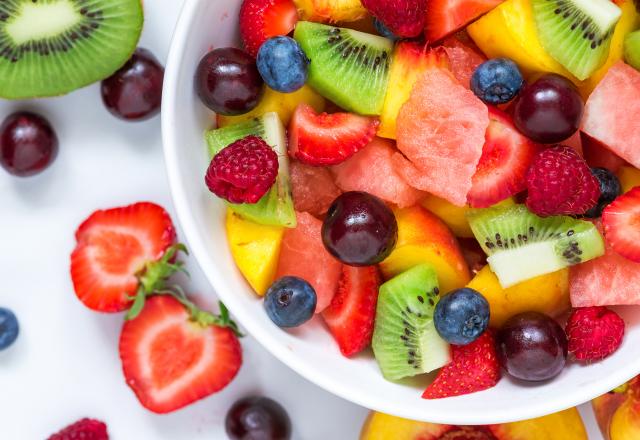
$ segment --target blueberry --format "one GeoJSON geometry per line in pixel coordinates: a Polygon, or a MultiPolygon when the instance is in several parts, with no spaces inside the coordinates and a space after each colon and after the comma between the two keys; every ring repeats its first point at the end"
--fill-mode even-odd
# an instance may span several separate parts
{"type": "Polygon", "coordinates": [[[264,305],[267,314],[272,321],[280,327],[286,328],[297,327],[308,321],[314,314],[317,301],[316,293],[313,287],[306,281],[297,277],[286,276],[276,281],[268,290],[265,296],[264,305]]]}
{"type": "Polygon", "coordinates": [[[591,173],[598,179],[600,187],[601,194],[596,205],[585,213],[585,217],[592,218],[597,218],[602,216],[603,210],[617,198],[622,192],[622,190],[620,182],[616,175],[609,170],[604,168],[592,168],[591,173]]]}
{"type": "Polygon", "coordinates": [[[377,18],[374,18],[373,23],[376,30],[380,35],[384,37],[393,41],[397,41],[399,38],[390,31],[384,23],[377,18]]]}
{"type": "Polygon", "coordinates": [[[434,322],[436,329],[442,338],[450,343],[458,345],[466,345],[477,339],[488,327],[490,314],[489,305],[486,299],[478,292],[469,288],[462,288],[451,292],[442,297],[436,306],[434,314],[434,322]]]}
{"type": "Polygon", "coordinates": [[[489,60],[481,64],[475,71],[471,80],[471,89],[481,100],[488,104],[503,104],[512,100],[519,92],[524,85],[524,81],[522,75],[517,66],[513,61],[505,58],[498,58],[489,60]]]}
{"type": "Polygon", "coordinates": [[[306,82],[308,75],[308,66],[310,61],[296,41],[290,37],[282,36],[278,36],[268,39],[260,48],[257,57],[257,64],[258,70],[267,85],[274,90],[285,93],[291,93],[301,88],[306,82]]]}
{"type": "Polygon", "coordinates": [[[17,338],[19,333],[19,327],[17,319],[13,312],[8,309],[0,307],[0,350],[4,350],[13,344],[17,338]]]}

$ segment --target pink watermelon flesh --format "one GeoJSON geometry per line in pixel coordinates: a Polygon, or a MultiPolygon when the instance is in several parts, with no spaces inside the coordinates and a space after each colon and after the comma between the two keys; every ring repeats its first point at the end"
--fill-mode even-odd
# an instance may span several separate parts
{"type": "Polygon", "coordinates": [[[640,72],[622,62],[618,62],[608,72],[590,96],[587,102],[583,122],[582,131],[596,140],[600,142],[618,156],[636,167],[640,167],[640,133],[638,117],[640,113],[640,72]]]}
{"type": "Polygon", "coordinates": [[[411,207],[427,195],[426,194],[408,185],[393,168],[392,156],[397,152],[392,141],[376,137],[370,144],[343,163],[332,168],[336,179],[336,184],[344,191],[364,191],[372,194],[388,202],[395,204],[400,207],[411,207]]]}
{"type": "Polygon", "coordinates": [[[306,165],[293,160],[290,164],[290,171],[293,200],[296,211],[307,212],[315,216],[319,216],[325,213],[331,204],[341,193],[340,189],[336,186],[330,171],[324,167],[314,167],[306,165]]]}
{"type": "Polygon", "coordinates": [[[397,145],[402,154],[396,153],[393,158],[394,166],[403,179],[418,189],[432,193],[458,206],[465,206],[468,193],[472,185],[472,179],[482,153],[486,130],[489,124],[488,109],[471,91],[462,86],[450,72],[444,69],[435,67],[428,70],[416,83],[409,99],[401,108],[397,120],[397,145]]]}
{"type": "Polygon", "coordinates": [[[581,137],[581,133],[582,132],[578,131],[571,137],[563,142],[564,145],[568,146],[576,151],[580,156],[584,156],[583,145],[581,137]]]}
{"type": "Polygon", "coordinates": [[[488,59],[483,54],[463,42],[456,36],[450,36],[443,43],[444,48],[449,58],[451,70],[458,81],[465,87],[470,88],[471,77],[478,66],[488,59]]]}
{"type": "MultiPolygon", "coordinates": [[[[570,272],[570,290],[572,307],[582,307],[616,305],[640,305],[640,263],[636,263],[621,256],[614,251],[608,244],[605,255],[596,259],[571,267],[570,272]]],[[[596,223],[602,233],[601,224],[596,223]]]]}
{"type": "Polygon", "coordinates": [[[608,169],[614,172],[618,171],[620,167],[626,164],[626,161],[615,154],[599,142],[584,133],[581,133],[582,145],[583,145],[584,157],[590,167],[599,167],[608,169]]]}
{"type": "Polygon", "coordinates": [[[341,272],[341,263],[330,255],[322,243],[321,234],[322,222],[308,213],[297,212],[297,227],[293,229],[287,229],[284,234],[280,253],[276,279],[286,276],[294,276],[304,279],[314,287],[317,297],[316,313],[322,312],[330,303],[336,291],[338,282],[341,272]]]}

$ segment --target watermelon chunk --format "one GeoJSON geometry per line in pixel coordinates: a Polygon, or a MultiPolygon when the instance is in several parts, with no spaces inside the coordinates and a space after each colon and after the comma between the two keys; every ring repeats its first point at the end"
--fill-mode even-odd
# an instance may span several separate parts
{"type": "Polygon", "coordinates": [[[458,206],[465,206],[468,193],[472,186],[472,179],[480,159],[485,141],[485,133],[490,122],[487,107],[468,89],[461,85],[449,71],[441,68],[433,67],[425,72],[415,85],[410,98],[401,108],[397,121],[397,147],[404,154],[396,153],[393,158],[394,166],[400,175],[415,188],[432,193],[458,206]]]}
{"type": "Polygon", "coordinates": [[[636,167],[640,167],[640,131],[638,127],[638,115],[640,115],[640,72],[622,62],[618,62],[609,71],[590,96],[586,104],[583,122],[582,131],[594,139],[600,142],[618,156],[636,167]]]}
{"type": "Polygon", "coordinates": [[[308,213],[296,213],[298,222],[296,228],[286,230],[283,237],[276,275],[276,279],[286,276],[296,276],[305,280],[313,286],[317,295],[316,313],[322,312],[331,302],[336,291],[341,271],[341,263],[330,255],[322,243],[321,234],[322,222],[308,213]]]}
{"type": "Polygon", "coordinates": [[[465,87],[470,88],[470,82],[473,74],[478,66],[487,60],[487,59],[467,36],[466,42],[457,34],[444,40],[443,45],[450,61],[450,68],[456,78],[465,87]]]}
{"type": "Polygon", "coordinates": [[[344,191],[364,191],[372,194],[388,202],[393,203],[400,207],[407,207],[412,206],[425,197],[426,194],[408,185],[400,176],[393,167],[392,157],[397,152],[392,141],[376,137],[370,144],[343,163],[333,167],[337,185],[344,191]]]}
{"type": "MultiPolygon", "coordinates": [[[[607,242],[605,255],[570,268],[570,290],[572,307],[581,307],[619,305],[640,305],[640,264],[623,257],[615,252],[607,242]]],[[[602,233],[602,226],[598,221],[596,224],[602,233]]]]}
{"type": "Polygon", "coordinates": [[[290,162],[290,175],[293,199],[295,210],[301,212],[307,212],[315,216],[319,216],[325,213],[331,204],[341,193],[340,189],[335,185],[333,178],[328,168],[322,167],[315,167],[303,164],[297,161],[290,162]]]}

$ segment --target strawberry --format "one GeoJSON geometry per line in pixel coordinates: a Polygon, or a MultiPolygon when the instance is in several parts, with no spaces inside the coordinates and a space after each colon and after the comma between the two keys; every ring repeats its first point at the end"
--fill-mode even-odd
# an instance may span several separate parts
{"type": "Polygon", "coordinates": [[[487,130],[482,155],[472,180],[472,187],[467,196],[468,203],[474,208],[483,208],[491,206],[526,189],[526,174],[537,153],[541,150],[540,146],[521,134],[515,127],[507,114],[493,107],[489,107],[490,124],[487,130]]]}
{"type": "Polygon", "coordinates": [[[289,34],[294,28],[298,20],[297,8],[292,0],[244,0],[241,7],[239,17],[240,32],[246,51],[253,56],[257,56],[258,51],[261,45],[270,37],[289,34]]]}
{"type": "Polygon", "coordinates": [[[68,426],[55,434],[51,435],[47,440],[108,440],[109,437],[106,424],[98,420],[86,418],[84,418],[68,426]]]}
{"type": "Polygon", "coordinates": [[[336,293],[330,305],[322,314],[324,320],[338,344],[343,355],[349,357],[358,353],[370,345],[372,337],[378,294],[381,278],[377,266],[361,267],[354,267],[344,265],[336,293]]]}
{"type": "Polygon", "coordinates": [[[236,333],[235,323],[229,320],[228,313],[222,304],[220,317],[198,309],[185,298],[166,295],[160,295],[149,298],[138,316],[125,322],[120,336],[119,349],[125,379],[143,406],[154,413],[167,413],[176,410],[216,392],[227,386],[237,374],[242,362],[241,348],[236,333]]]}
{"type": "Polygon", "coordinates": [[[488,389],[496,385],[500,377],[500,370],[495,345],[495,341],[491,331],[486,331],[479,338],[470,344],[462,346],[452,345],[452,362],[440,370],[434,381],[428,386],[422,397],[426,399],[435,399],[468,394],[488,389]]]}
{"type": "Polygon", "coordinates": [[[132,296],[142,296],[162,287],[162,281],[175,271],[180,269],[180,263],[174,265],[170,261],[178,250],[185,250],[181,245],[174,245],[176,234],[171,218],[163,208],[153,203],[143,202],[123,207],[96,211],[79,226],[75,235],[77,243],[71,257],[71,275],[76,295],[88,308],[103,312],[118,312],[127,309],[132,303],[132,296]]]}
{"type": "Polygon", "coordinates": [[[419,36],[423,32],[426,15],[426,6],[427,0],[362,0],[361,3],[369,12],[379,20],[396,36],[403,38],[410,38],[419,36]]]}
{"type": "Polygon", "coordinates": [[[565,330],[568,341],[568,351],[572,353],[577,360],[590,362],[602,360],[615,352],[621,345],[625,330],[625,324],[621,317],[613,311],[605,307],[589,307],[574,309],[569,318],[565,330]]]}
{"type": "Polygon", "coordinates": [[[289,125],[289,152],[291,156],[309,165],[319,166],[333,165],[343,162],[372,141],[379,125],[379,119],[372,117],[367,117],[349,113],[317,114],[312,107],[306,104],[300,104],[296,109],[289,125]]]}
{"type": "Polygon", "coordinates": [[[435,42],[462,28],[482,15],[490,11],[505,0],[427,0],[425,34],[427,40],[431,42],[435,42]]]}
{"type": "Polygon", "coordinates": [[[640,187],[635,187],[628,192],[620,196],[612,203],[605,208],[602,215],[602,219],[606,240],[611,246],[615,252],[632,261],[640,263],[640,187]]]}

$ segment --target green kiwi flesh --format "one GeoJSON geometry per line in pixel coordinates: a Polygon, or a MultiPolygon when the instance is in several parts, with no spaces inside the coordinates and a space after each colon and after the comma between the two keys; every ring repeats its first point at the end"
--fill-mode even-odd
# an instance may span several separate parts
{"type": "Polygon", "coordinates": [[[606,62],[609,54],[611,40],[617,23],[621,17],[622,11],[611,0],[532,0],[534,15],[541,42],[546,51],[578,79],[583,80],[589,77],[606,62]]]}
{"type": "Polygon", "coordinates": [[[626,63],[638,70],[640,70],[640,31],[636,31],[629,34],[625,37],[624,46],[624,56],[626,63]]]}
{"type": "Polygon", "coordinates": [[[291,193],[286,135],[284,127],[277,113],[269,112],[260,117],[222,128],[208,131],[205,135],[210,157],[214,156],[223,149],[234,142],[250,135],[261,137],[270,146],[275,149],[279,159],[279,172],[275,183],[269,191],[255,204],[227,204],[231,209],[242,217],[260,224],[293,228],[297,225],[291,193]]]}
{"type": "Polygon", "coordinates": [[[434,309],[439,297],[437,274],[430,265],[420,264],[386,282],[380,287],[372,345],[375,357],[386,380],[394,380],[429,372],[441,367],[450,362],[450,351],[448,343],[439,336],[434,326],[433,317],[434,309]]]}
{"type": "Polygon", "coordinates": [[[308,84],[322,95],[334,102],[344,109],[365,115],[377,115],[381,114],[388,83],[391,55],[393,48],[392,42],[385,38],[349,29],[308,22],[298,22],[294,37],[310,60],[308,84]]]}
{"type": "Polygon", "coordinates": [[[497,276],[502,287],[506,288],[523,281],[593,259],[603,255],[605,251],[603,238],[594,224],[567,216],[554,216],[542,218],[532,213],[522,204],[509,207],[497,207],[485,209],[470,210],[467,215],[473,233],[482,248],[488,256],[487,260],[492,270],[497,276]]]}
{"type": "Polygon", "coordinates": [[[22,99],[62,95],[110,76],[130,58],[137,45],[143,27],[143,13],[141,0],[1,0],[0,5],[0,97],[11,99],[22,99]]]}

